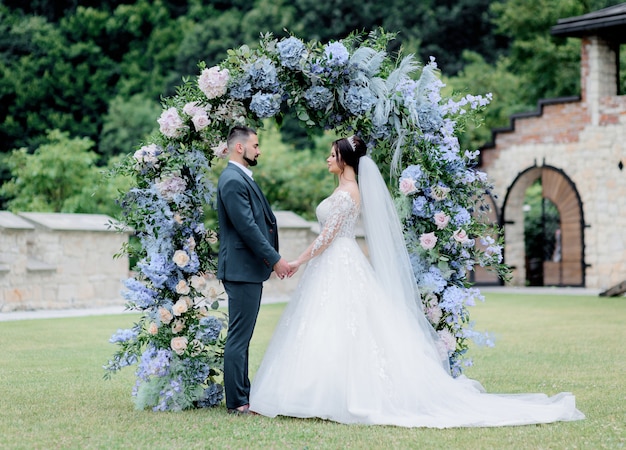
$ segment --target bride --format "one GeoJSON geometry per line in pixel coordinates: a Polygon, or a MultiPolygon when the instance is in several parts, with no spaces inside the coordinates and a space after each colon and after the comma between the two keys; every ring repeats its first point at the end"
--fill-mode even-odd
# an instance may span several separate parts
{"type": "Polygon", "coordinates": [[[353,136],[335,141],[327,160],[329,171],[339,177],[339,185],[331,196],[320,203],[316,212],[322,227],[319,235],[292,265],[294,270],[308,262],[297,289],[282,315],[251,388],[250,410],[266,416],[317,417],[347,424],[352,423],[444,428],[453,427],[518,425],[583,419],[584,415],[576,409],[574,396],[567,392],[551,397],[541,394],[502,395],[485,393],[480,384],[463,376],[454,379],[450,374],[446,354],[421,309],[399,221],[386,186],[375,164],[366,154],[366,146],[360,138],[353,136]],[[362,212],[371,263],[361,251],[353,233],[360,213],[362,212]]]}

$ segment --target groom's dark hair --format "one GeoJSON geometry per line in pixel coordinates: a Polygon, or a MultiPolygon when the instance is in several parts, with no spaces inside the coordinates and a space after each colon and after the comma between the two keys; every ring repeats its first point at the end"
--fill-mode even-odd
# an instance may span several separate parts
{"type": "Polygon", "coordinates": [[[227,141],[227,146],[229,150],[233,150],[232,149],[235,143],[243,141],[248,139],[250,135],[257,134],[255,130],[251,128],[246,126],[240,125],[241,126],[236,126],[231,129],[228,136],[227,141]]]}

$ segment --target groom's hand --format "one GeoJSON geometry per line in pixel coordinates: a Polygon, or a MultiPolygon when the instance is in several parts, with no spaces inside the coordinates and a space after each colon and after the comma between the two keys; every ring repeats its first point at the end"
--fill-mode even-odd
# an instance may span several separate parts
{"type": "Polygon", "coordinates": [[[284,258],[282,258],[274,265],[273,269],[276,274],[278,278],[283,279],[286,277],[290,276],[291,268],[288,263],[284,258]]]}

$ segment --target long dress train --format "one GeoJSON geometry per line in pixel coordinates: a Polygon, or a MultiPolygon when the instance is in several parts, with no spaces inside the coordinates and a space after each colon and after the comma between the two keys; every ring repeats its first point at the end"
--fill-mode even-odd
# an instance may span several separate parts
{"type": "Polygon", "coordinates": [[[395,294],[386,290],[355,239],[354,230],[359,214],[359,206],[346,191],[338,190],[318,206],[317,215],[328,242],[320,242],[320,246],[328,245],[320,254],[309,261],[296,291],[282,315],[260,367],[252,383],[250,409],[265,416],[317,417],[347,424],[353,423],[442,428],[453,427],[518,425],[583,419],[584,415],[576,409],[574,395],[562,393],[552,397],[541,394],[502,395],[485,393],[480,384],[465,377],[453,378],[442,365],[440,357],[429,343],[431,339],[419,324],[415,314],[397,307],[390,307],[389,296],[395,294]]]}

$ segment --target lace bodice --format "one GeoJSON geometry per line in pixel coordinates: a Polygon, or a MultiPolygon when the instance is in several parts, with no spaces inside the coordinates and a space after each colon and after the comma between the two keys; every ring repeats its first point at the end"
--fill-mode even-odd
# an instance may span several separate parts
{"type": "Polygon", "coordinates": [[[318,206],[316,210],[316,215],[320,224],[320,232],[313,245],[311,252],[312,257],[317,255],[332,243],[336,237],[344,237],[355,238],[355,227],[358,220],[360,208],[347,191],[337,190],[329,197],[323,200],[318,206]]]}

